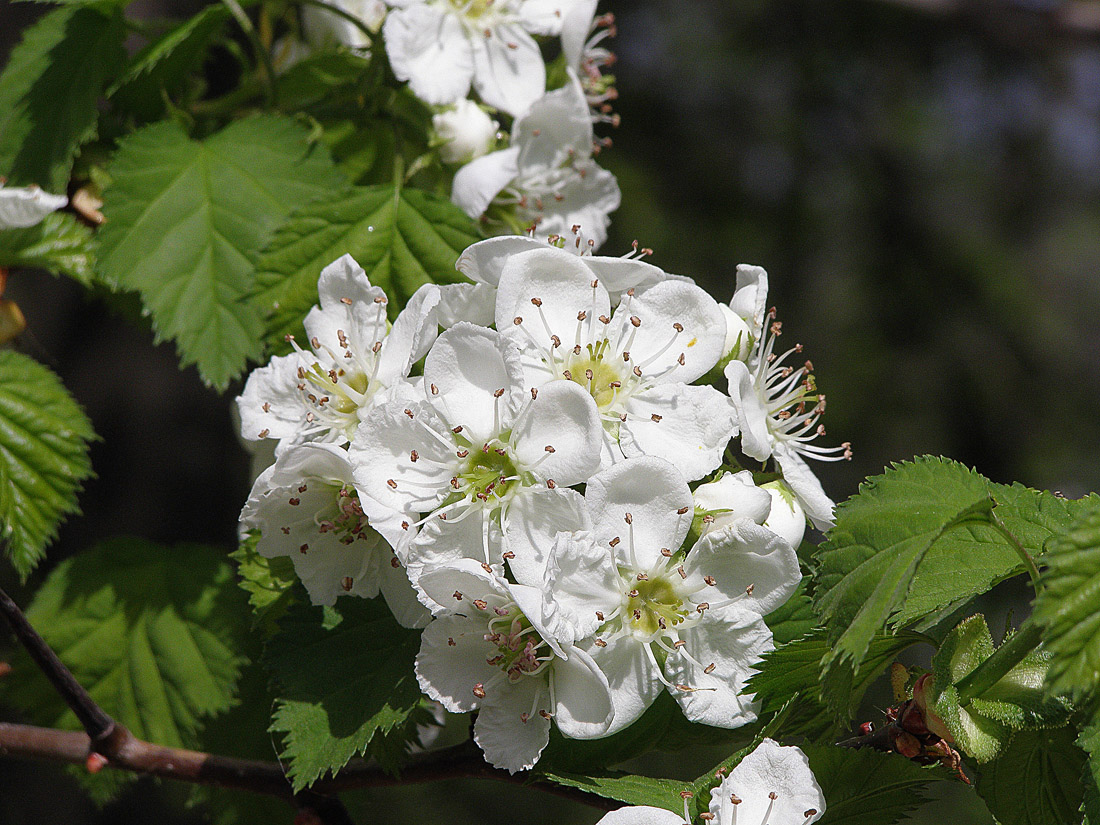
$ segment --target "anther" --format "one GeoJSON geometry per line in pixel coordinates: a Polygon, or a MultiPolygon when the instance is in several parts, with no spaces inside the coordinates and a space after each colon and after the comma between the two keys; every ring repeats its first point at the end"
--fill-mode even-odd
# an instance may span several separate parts
{"type": "Polygon", "coordinates": [[[431,384],[430,385],[430,390],[433,396],[438,394],[438,390],[437,386],[433,383],[431,384]]]}
{"type": "Polygon", "coordinates": [[[706,667],[704,669],[704,673],[710,674],[714,671],[716,667],[716,663],[711,663],[706,667]]]}
{"type": "Polygon", "coordinates": [[[704,812],[699,814],[699,817],[701,820],[708,821],[715,819],[715,815],[709,812],[704,812]]]}
{"type": "Polygon", "coordinates": [[[577,319],[578,321],[582,321],[586,320],[587,316],[587,315],[586,311],[581,310],[583,311],[578,312],[577,319]]]}
{"type": "Polygon", "coordinates": [[[410,460],[415,463],[419,458],[419,453],[415,450],[410,451],[410,460]]]}
{"type": "Polygon", "coordinates": [[[522,325],[523,321],[523,320],[522,316],[517,316],[513,318],[513,324],[517,326],[522,325]]]}
{"type": "Polygon", "coordinates": [[[778,796],[776,792],[772,791],[768,794],[769,799],[775,801],[778,797],[778,796]]]}
{"type": "Polygon", "coordinates": [[[543,709],[539,709],[539,714],[543,719],[549,720],[552,718],[552,714],[547,711],[543,709]]]}
{"type": "Polygon", "coordinates": [[[714,586],[716,585],[716,579],[712,576],[708,575],[703,578],[704,581],[707,585],[714,586]]]}
{"type": "Polygon", "coordinates": [[[300,553],[304,554],[308,552],[309,547],[308,543],[305,543],[301,545],[299,549],[300,553]]]}
{"type": "Polygon", "coordinates": [[[663,557],[670,558],[672,555],[672,551],[668,548],[661,548],[660,552],[663,557]]]}
{"type": "Polygon", "coordinates": [[[410,408],[405,408],[403,411],[405,415],[411,419],[414,419],[414,415],[410,408]]]}
{"type": "Polygon", "coordinates": [[[624,514],[624,520],[626,524],[631,525],[632,523],[632,514],[628,512],[624,514]]]}
{"type": "Polygon", "coordinates": [[[271,406],[269,402],[265,402],[262,406],[262,410],[266,413],[270,412],[271,406]]]}
{"type": "Polygon", "coordinates": [[[258,432],[258,438],[262,439],[266,438],[270,433],[270,429],[266,428],[258,432]]]}
{"type": "Polygon", "coordinates": [[[600,315],[598,319],[601,323],[606,324],[604,325],[609,324],[611,319],[608,316],[604,315],[600,315]]]}
{"type": "Polygon", "coordinates": [[[473,694],[480,699],[485,698],[486,694],[484,688],[483,683],[476,683],[472,690],[473,694]]]}
{"type": "Polygon", "coordinates": [[[686,506],[681,508],[680,508],[676,511],[678,515],[683,515],[687,513],[689,509],[690,508],[686,506]]]}
{"type": "Polygon", "coordinates": [[[674,322],[673,327],[678,333],[682,333],[684,329],[684,327],[678,322],[674,322]]]}
{"type": "Polygon", "coordinates": [[[642,322],[640,318],[636,316],[630,316],[630,323],[636,328],[640,327],[642,322]]]}
{"type": "Polygon", "coordinates": [[[628,596],[633,599],[633,598],[637,598],[639,595],[639,591],[636,589],[632,589],[628,592],[628,596]]]}
{"type": "Polygon", "coordinates": [[[533,305],[537,307],[541,307],[543,303],[541,299],[536,297],[531,297],[530,301],[533,305]]]}
{"type": "Polygon", "coordinates": [[[466,458],[469,454],[469,450],[464,449],[456,451],[456,456],[460,458],[466,458]]]}
{"type": "Polygon", "coordinates": [[[480,610],[485,610],[488,606],[486,601],[482,599],[474,599],[473,604],[480,610]]]}
{"type": "Polygon", "coordinates": [[[651,420],[656,423],[658,423],[662,420],[662,416],[658,414],[651,414],[651,420]]]}
{"type": "Polygon", "coordinates": [[[494,398],[498,398],[502,397],[506,389],[502,388],[497,389],[493,394],[494,398]]]}
{"type": "Polygon", "coordinates": [[[556,484],[553,479],[547,479],[547,480],[546,484],[549,489],[555,489],[557,485],[556,484]]]}
{"type": "Polygon", "coordinates": [[[396,556],[392,556],[390,560],[391,567],[395,569],[400,569],[401,565],[399,560],[396,556]]]}
{"type": "Polygon", "coordinates": [[[601,611],[596,610],[595,614],[598,620],[602,622],[606,619],[602,611],[601,611]]]}
{"type": "Polygon", "coordinates": [[[708,602],[702,602],[697,605],[696,610],[699,614],[703,614],[710,606],[708,602]]]}
{"type": "Polygon", "coordinates": [[[638,377],[642,377],[642,373],[641,368],[637,365],[635,365],[632,370],[633,374],[638,377]]]}
{"type": "Polygon", "coordinates": [[[750,595],[751,596],[753,592],[755,587],[755,586],[754,582],[746,587],[746,595],[750,595]]]}
{"type": "Polygon", "coordinates": [[[674,649],[678,650],[686,645],[686,641],[682,640],[677,640],[673,645],[674,649]]]}
{"type": "Polygon", "coordinates": [[[293,497],[288,500],[288,503],[292,506],[298,506],[300,503],[300,499],[296,497],[293,497]]]}
{"type": "Polygon", "coordinates": [[[531,388],[530,391],[531,397],[534,401],[537,397],[538,392],[537,388],[531,388]]]}
{"type": "Polygon", "coordinates": [[[613,548],[617,546],[621,541],[621,537],[615,537],[609,541],[609,546],[613,548]]]}
{"type": "Polygon", "coordinates": [[[818,813],[817,809],[812,808],[804,811],[804,817],[809,818],[816,815],[818,813]]]}
{"type": "Polygon", "coordinates": [[[647,581],[650,579],[646,573],[638,573],[636,577],[637,581],[647,581]]]}
{"type": "Polygon", "coordinates": [[[397,489],[397,482],[393,479],[387,479],[387,485],[392,489],[397,489]]]}
{"type": "Polygon", "coordinates": [[[452,429],[452,433],[453,433],[457,434],[462,432],[463,431],[463,427],[464,426],[461,425],[457,426],[452,429]]]}
{"type": "Polygon", "coordinates": [[[460,601],[463,599],[463,595],[460,591],[456,590],[452,595],[455,600],[460,601]]]}
{"type": "Polygon", "coordinates": [[[730,799],[732,804],[738,805],[742,803],[742,799],[736,796],[736,794],[731,794],[730,799]]]}
{"type": "Polygon", "coordinates": [[[341,585],[342,589],[346,592],[350,592],[352,588],[354,583],[352,577],[344,577],[341,581],[341,585]]]}
{"type": "Polygon", "coordinates": [[[598,647],[606,647],[607,642],[600,638],[595,638],[594,644],[598,647]]]}
{"type": "Polygon", "coordinates": [[[548,453],[552,453],[556,452],[555,448],[554,447],[550,445],[546,445],[544,449],[544,451],[548,453]]]}
{"type": "Polygon", "coordinates": [[[352,299],[346,297],[342,297],[341,299],[340,297],[340,302],[346,305],[350,306],[352,303],[352,299]]]}
{"type": "Polygon", "coordinates": [[[684,353],[681,353],[677,359],[677,363],[681,366],[685,365],[686,361],[684,353]]]}
{"type": "Polygon", "coordinates": [[[694,794],[690,791],[680,791],[679,795],[683,799],[690,799],[694,797],[694,794]]]}

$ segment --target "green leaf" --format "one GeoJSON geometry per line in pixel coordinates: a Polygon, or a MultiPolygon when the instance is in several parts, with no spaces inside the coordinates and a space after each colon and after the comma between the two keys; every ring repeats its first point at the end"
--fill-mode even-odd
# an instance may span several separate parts
{"type": "Polygon", "coordinates": [[[91,423],[52,371],[24,355],[10,350],[0,350],[0,535],[5,545],[5,552],[24,581],[44,555],[46,545],[56,538],[59,523],[66,515],[78,512],[77,495],[84,481],[92,475],[87,443],[95,438],[91,423]]]}
{"type": "Polygon", "coordinates": [[[270,641],[263,658],[276,683],[277,704],[271,731],[284,734],[285,747],[281,755],[288,763],[288,774],[297,792],[328,772],[334,774],[354,756],[370,752],[377,755],[393,749],[385,740],[388,734],[402,741],[411,734],[405,727],[422,699],[412,665],[420,645],[420,632],[399,627],[381,599],[366,600],[348,597],[325,609],[295,604],[280,621],[280,633],[270,641]]]}
{"type": "Polygon", "coordinates": [[[948,634],[933,660],[933,690],[931,699],[935,711],[946,723],[959,749],[980,763],[995,759],[1016,732],[1025,728],[1050,727],[1066,724],[1070,710],[1062,700],[1044,696],[1042,686],[1050,658],[1049,652],[1037,649],[1033,651],[983,693],[962,707],[956,685],[994,653],[994,645],[984,617],[977,614],[964,620],[948,634]]]}
{"type": "MultiPolygon", "coordinates": [[[[247,606],[224,554],[205,546],[185,545],[168,548],[138,539],[115,539],[62,562],[47,578],[27,612],[28,619],[100,706],[139,737],[166,746],[195,747],[198,732],[207,718],[233,707],[247,622],[247,606]]],[[[81,726],[27,656],[21,654],[13,664],[13,678],[5,680],[6,697],[43,725],[77,730],[81,726]]]]}
{"type": "Polygon", "coordinates": [[[139,291],[159,337],[176,339],[183,366],[196,363],[204,380],[220,389],[243,370],[247,358],[259,355],[262,327],[258,312],[245,298],[252,288],[254,260],[272,231],[296,206],[333,192],[340,180],[325,150],[307,142],[308,132],[288,118],[265,115],[236,122],[202,142],[191,141],[174,123],[157,123],[123,139],[111,168],[112,184],[104,194],[106,223],[101,235],[100,269],[105,279],[117,287],[139,291]]]}
{"type": "Polygon", "coordinates": [[[212,40],[219,34],[230,14],[225,5],[211,5],[148,44],[131,59],[122,77],[108,94],[116,105],[135,114],[145,122],[161,116],[165,108],[164,95],[176,96],[186,88],[190,73],[200,66],[212,40]]]}
{"type": "Polygon", "coordinates": [[[315,103],[331,100],[333,95],[360,93],[358,87],[369,65],[369,61],[348,51],[339,51],[312,55],[293,65],[277,79],[276,90],[280,107],[287,111],[293,111],[315,103]]]}
{"type": "Polygon", "coordinates": [[[64,7],[50,12],[25,32],[22,42],[12,51],[11,58],[0,78],[0,173],[17,185],[37,184],[54,193],[64,193],[77,148],[95,134],[99,98],[126,58],[122,47],[125,31],[121,10],[107,6],[64,7]]]}
{"type": "Polygon", "coordinates": [[[920,766],[902,756],[865,749],[854,749],[815,745],[802,745],[809,759],[811,768],[826,797],[826,813],[819,821],[823,825],[890,825],[900,820],[925,802],[921,791],[931,783],[943,779],[941,771],[920,766]]]}
{"type": "Polygon", "coordinates": [[[1082,808],[1085,815],[1085,825],[1100,825],[1100,718],[1094,710],[1092,721],[1083,729],[1075,743],[1089,755],[1082,776],[1082,784],[1084,788],[1082,808]]]}
{"type": "Polygon", "coordinates": [[[982,767],[976,787],[978,792],[1001,825],[1071,825],[1080,821],[1083,790],[1080,779],[1086,760],[1085,754],[1074,743],[1075,731],[1069,726],[1053,730],[1025,730],[1016,734],[1003,755],[982,767]]]}
{"type": "Polygon", "coordinates": [[[794,593],[784,604],[763,618],[772,632],[774,643],[778,646],[802,637],[811,632],[819,623],[817,616],[813,609],[811,598],[806,593],[809,578],[804,576],[794,593]]]}
{"type": "Polygon", "coordinates": [[[453,268],[458,256],[466,247],[480,239],[475,226],[464,213],[446,200],[415,189],[396,189],[391,186],[355,187],[333,197],[301,208],[279,230],[261,258],[256,279],[259,305],[274,311],[268,323],[268,336],[275,339],[298,331],[305,314],[317,301],[317,282],[322,268],[344,254],[351,254],[366,271],[372,284],[382,287],[389,294],[391,312],[396,312],[421,285],[431,282],[452,283],[466,280],[453,268]]]}
{"type": "Polygon", "coordinates": [[[538,771],[538,776],[562,786],[577,788],[586,792],[634,805],[644,805],[662,808],[683,814],[683,799],[680,795],[680,791],[691,790],[691,784],[662,778],[654,778],[618,772],[604,772],[588,775],[549,771],[538,771]]]}
{"type": "Polygon", "coordinates": [[[0,267],[12,268],[19,267],[43,269],[52,273],[67,276],[86,286],[91,286],[95,261],[95,241],[92,231],[69,214],[53,212],[40,223],[32,227],[0,231],[0,267]]]}
{"type": "Polygon", "coordinates": [[[253,619],[254,627],[260,630],[268,637],[277,631],[277,622],[296,601],[294,586],[298,581],[292,560],[285,556],[265,558],[255,550],[259,537],[259,531],[253,531],[237,550],[230,554],[230,558],[237,562],[241,588],[250,595],[248,599],[254,613],[253,619]]]}
{"type": "Polygon", "coordinates": [[[1051,692],[1080,697],[1096,690],[1100,682],[1100,503],[1092,505],[1066,534],[1053,540],[1043,560],[1046,565],[1042,578],[1043,586],[1036,599],[1033,620],[1045,627],[1043,642],[1052,655],[1047,686],[1051,692]]]}

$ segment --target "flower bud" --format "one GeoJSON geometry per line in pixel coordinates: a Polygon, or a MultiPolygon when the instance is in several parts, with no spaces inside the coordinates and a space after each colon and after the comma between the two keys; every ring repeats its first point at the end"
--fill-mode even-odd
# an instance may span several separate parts
{"type": "Polygon", "coordinates": [[[463,164],[486,154],[493,146],[499,125],[497,121],[492,120],[484,110],[468,99],[461,99],[452,106],[433,116],[432,121],[434,130],[440,143],[439,152],[443,162],[451,164],[463,164]]]}
{"type": "Polygon", "coordinates": [[[793,492],[783,481],[777,480],[762,485],[762,489],[771,496],[770,512],[764,525],[788,541],[794,549],[802,543],[806,525],[806,514],[793,492]]]}
{"type": "Polygon", "coordinates": [[[726,527],[741,518],[748,518],[758,524],[764,524],[772,507],[772,500],[768,492],[755,486],[750,471],[742,471],[735,474],[727,473],[714,482],[701,485],[693,492],[695,507],[713,515],[713,521],[703,524],[703,533],[726,527]]]}
{"type": "Polygon", "coordinates": [[[733,358],[740,360],[745,360],[752,350],[752,334],[746,322],[726,304],[718,303],[726,322],[726,335],[723,347],[722,359],[733,358]]]}

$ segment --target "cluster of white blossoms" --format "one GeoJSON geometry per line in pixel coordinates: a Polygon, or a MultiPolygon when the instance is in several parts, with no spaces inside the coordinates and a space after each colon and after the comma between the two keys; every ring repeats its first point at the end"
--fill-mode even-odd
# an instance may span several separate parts
{"type": "Polygon", "coordinates": [[[833,507],[801,457],[839,457],[810,443],[823,405],[808,365],[794,368],[772,350],[780,328],[765,311],[766,275],[759,268],[741,267],[731,305],[725,309],[689,279],[669,275],[633,254],[620,258],[595,256],[577,234],[569,242],[505,236],[473,244],[457,262],[472,284],[422,287],[390,323],[385,296],[347,255],[321,272],[318,304],[305,319],[306,341],[252,373],[238,402],[245,438],[277,441],[275,464],[259,476],[242,516],[243,528],[260,531],[259,553],[290,556],[314,603],[329,604],[343,593],[369,597],[381,592],[401,624],[425,627],[415,669],[424,692],[452,712],[478,711],[474,733],[489,762],[512,772],[533,767],[548,741],[551,722],[568,738],[598,738],[625,729],[667,690],[691,721],[730,729],[755,720],[757,709],[744,684],[773,639],[763,617],[790,598],[801,578],[796,552],[809,516],[818,527],[829,526],[833,507]],[[751,471],[725,472],[729,442],[739,437],[743,453],[762,462],[771,456],[783,477],[757,487],[751,471]],[[724,360],[730,394],[699,380],[717,375],[724,360]]]}

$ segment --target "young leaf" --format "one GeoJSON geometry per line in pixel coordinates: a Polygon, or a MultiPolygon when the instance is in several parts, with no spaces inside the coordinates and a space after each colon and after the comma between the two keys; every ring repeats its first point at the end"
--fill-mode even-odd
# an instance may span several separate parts
{"type": "Polygon", "coordinates": [[[345,597],[330,608],[316,608],[301,604],[294,605],[280,622],[280,633],[269,642],[263,658],[276,683],[277,703],[271,731],[284,734],[285,747],[281,755],[288,763],[288,773],[295,790],[303,789],[325,773],[337,773],[353,756],[382,749],[386,735],[407,736],[404,724],[418,708],[421,696],[412,665],[420,645],[420,632],[403,628],[395,622],[383,600],[345,597]]]}
{"type": "Polygon", "coordinates": [[[1069,825],[1080,822],[1083,791],[1080,779],[1086,760],[1085,755],[1074,743],[1075,731],[1069,726],[1056,729],[1023,730],[1015,735],[1003,755],[982,767],[976,790],[1001,825],[1069,825]]]}
{"type": "Polygon", "coordinates": [[[1047,687],[1052,692],[1080,697],[1087,693],[1096,691],[1100,681],[1100,502],[1092,506],[1066,534],[1053,540],[1043,560],[1047,566],[1042,578],[1044,585],[1036,599],[1033,620],[1045,627],[1044,644],[1053,656],[1047,678],[1047,687]]]}
{"type": "Polygon", "coordinates": [[[265,115],[236,122],[202,142],[191,141],[174,123],[157,123],[125,138],[110,168],[112,183],[104,194],[106,223],[101,236],[100,270],[105,279],[117,287],[139,291],[159,337],[175,338],[184,366],[195,362],[205,381],[220,388],[241,372],[248,357],[259,355],[262,326],[256,309],[245,298],[252,286],[254,259],[274,228],[295,207],[332,192],[340,180],[325,150],[309,144],[307,131],[288,118],[265,115]]]}
{"type": "Polygon", "coordinates": [[[26,356],[10,350],[0,350],[0,536],[5,546],[5,553],[24,580],[44,555],[46,545],[56,537],[59,522],[67,515],[78,511],[76,496],[83,481],[92,475],[87,443],[95,437],[89,420],[52,372],[26,356]]]}
{"type": "MultiPolygon", "coordinates": [[[[207,718],[233,707],[249,613],[243,593],[235,586],[233,569],[219,550],[191,544],[168,548],[138,539],[115,539],[62,562],[49,576],[27,611],[28,619],[100,706],[139,737],[167,746],[195,747],[197,733],[207,718]]],[[[27,656],[20,655],[13,663],[13,678],[4,681],[7,699],[29,713],[38,724],[74,729],[81,726],[27,656]]]]}
{"type": "Polygon", "coordinates": [[[893,825],[925,802],[921,790],[934,781],[943,779],[942,773],[934,769],[924,768],[901,756],[865,749],[859,750],[817,745],[802,745],[815,777],[825,794],[827,805],[825,815],[818,821],[823,825],[863,825],[868,822],[877,825],[893,825]]]}
{"type": "Polygon", "coordinates": [[[97,101],[122,65],[125,55],[122,45],[126,33],[120,8],[99,5],[60,8],[52,11],[27,30],[0,77],[0,173],[16,185],[37,184],[52,192],[64,194],[75,154],[80,144],[94,135],[98,114],[97,101]]]}
{"type": "Polygon", "coordinates": [[[680,795],[681,791],[691,790],[691,784],[662,778],[654,778],[618,772],[603,772],[587,775],[564,772],[538,771],[539,776],[559,785],[576,788],[607,798],[621,801],[631,805],[644,805],[666,809],[683,814],[683,799],[680,795]]]}
{"type": "Polygon", "coordinates": [[[268,324],[268,335],[274,339],[297,331],[308,309],[317,302],[317,281],[322,268],[343,254],[350,253],[366,271],[372,284],[384,288],[391,299],[390,310],[396,312],[419,286],[429,282],[450,283],[466,280],[453,268],[460,252],[479,238],[476,228],[466,215],[449,202],[419,190],[376,186],[353,188],[339,195],[301,208],[280,228],[260,260],[256,278],[258,303],[262,308],[275,311],[268,324]]]}
{"type": "Polygon", "coordinates": [[[69,214],[56,212],[49,215],[39,224],[26,228],[0,231],[0,267],[11,268],[19,267],[43,269],[52,273],[67,276],[86,286],[91,286],[95,261],[95,241],[92,231],[69,214]]]}

